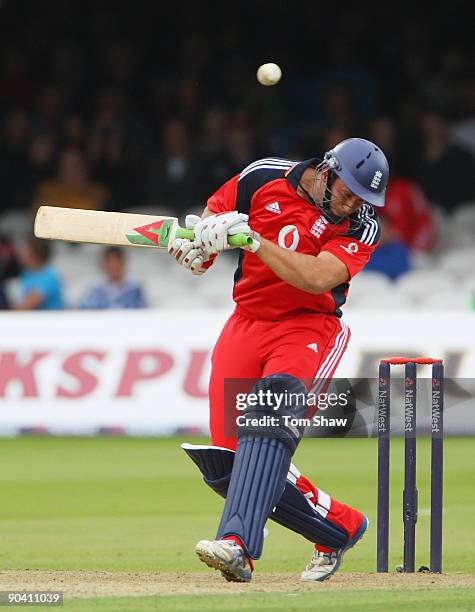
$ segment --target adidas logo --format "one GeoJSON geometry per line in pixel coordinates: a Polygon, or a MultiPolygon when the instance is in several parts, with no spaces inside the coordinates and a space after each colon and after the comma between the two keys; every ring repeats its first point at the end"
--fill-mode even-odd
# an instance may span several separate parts
{"type": "Polygon", "coordinates": [[[318,347],[317,343],[309,343],[306,347],[312,350],[317,354],[318,354],[318,347]]]}
{"type": "Polygon", "coordinates": [[[270,203],[265,206],[265,209],[269,211],[277,214],[281,214],[281,210],[278,202],[272,202],[274,203],[270,203]]]}

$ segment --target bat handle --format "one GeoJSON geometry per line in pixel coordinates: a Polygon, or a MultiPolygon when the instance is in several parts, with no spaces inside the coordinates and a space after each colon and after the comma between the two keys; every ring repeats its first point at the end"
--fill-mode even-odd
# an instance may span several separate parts
{"type": "Polygon", "coordinates": [[[175,235],[175,238],[181,238],[190,240],[194,240],[194,232],[192,229],[178,228],[175,235]]]}
{"type": "MultiPolygon", "coordinates": [[[[243,247],[252,244],[253,240],[252,237],[241,233],[239,234],[229,236],[228,241],[231,246],[239,247],[243,247]]],[[[175,237],[178,238],[182,238],[192,240],[194,239],[194,231],[190,229],[178,228],[175,237]]]]}
{"type": "Polygon", "coordinates": [[[230,235],[228,239],[228,243],[233,246],[238,247],[243,247],[251,245],[253,242],[253,238],[246,234],[238,233],[240,234],[230,235]]]}

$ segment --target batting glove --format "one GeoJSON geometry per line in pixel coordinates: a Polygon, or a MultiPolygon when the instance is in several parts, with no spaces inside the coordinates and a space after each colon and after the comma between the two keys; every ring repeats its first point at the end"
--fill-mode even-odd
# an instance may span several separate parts
{"type": "MultiPolygon", "coordinates": [[[[194,242],[187,239],[177,238],[172,241],[168,246],[168,251],[177,261],[181,265],[196,275],[203,274],[207,268],[203,266],[210,258],[208,253],[194,242]]],[[[194,229],[196,225],[202,219],[196,215],[187,215],[185,219],[185,227],[188,229],[194,229]]]]}
{"type": "Polygon", "coordinates": [[[228,236],[240,233],[249,234],[251,231],[248,222],[248,215],[235,211],[210,216],[196,223],[194,227],[196,245],[205,249],[207,253],[214,254],[233,247],[228,244],[228,236]]]}

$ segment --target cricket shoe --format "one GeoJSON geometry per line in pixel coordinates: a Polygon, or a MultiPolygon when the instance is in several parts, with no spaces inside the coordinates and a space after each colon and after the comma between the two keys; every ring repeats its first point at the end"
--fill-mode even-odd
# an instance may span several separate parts
{"type": "Polygon", "coordinates": [[[323,581],[331,577],[339,568],[342,562],[343,555],[357,543],[362,538],[366,531],[369,524],[367,517],[364,517],[361,525],[354,535],[349,541],[346,546],[336,551],[326,552],[315,550],[312,558],[310,562],[302,573],[300,579],[303,581],[323,581]]]}
{"type": "Polygon", "coordinates": [[[195,549],[196,553],[200,560],[210,567],[219,570],[227,581],[238,582],[250,582],[252,577],[252,566],[242,547],[232,540],[218,540],[214,541],[202,540],[196,545],[195,549]]]}

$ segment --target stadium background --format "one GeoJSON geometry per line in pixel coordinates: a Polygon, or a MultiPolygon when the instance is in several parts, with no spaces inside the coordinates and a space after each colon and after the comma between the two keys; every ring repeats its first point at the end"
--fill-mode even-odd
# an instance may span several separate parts
{"type": "MultiPolygon", "coordinates": [[[[176,215],[197,211],[220,184],[257,158],[270,155],[301,159],[318,155],[346,136],[371,137],[387,151],[392,171],[392,193],[384,219],[387,245],[377,267],[355,277],[344,313],[354,335],[338,374],[350,378],[375,376],[378,358],[390,354],[431,354],[446,360],[447,375],[469,392],[455,394],[446,418],[449,434],[475,434],[473,391],[475,316],[474,96],[472,32],[466,3],[456,0],[447,5],[412,5],[410,13],[377,4],[243,3],[234,6],[186,2],[179,4],[6,0],[0,4],[3,32],[0,42],[0,302],[0,410],[2,567],[13,570],[199,571],[191,553],[196,534],[211,534],[220,509],[178,450],[179,441],[206,433],[207,409],[206,390],[210,349],[230,310],[234,253],[225,253],[205,278],[193,278],[165,255],[138,249],[127,251],[127,271],[142,288],[148,307],[113,311],[78,308],[89,288],[101,280],[100,247],[53,244],[51,262],[61,277],[65,308],[42,312],[13,312],[21,297],[21,253],[39,203],[176,215]],[[254,78],[258,66],[270,60],[281,65],[283,79],[276,87],[261,87],[254,78]]],[[[375,440],[304,440],[299,461],[310,477],[317,471],[322,486],[367,508],[374,525],[375,440]],[[333,457],[325,471],[315,457],[333,457]]],[[[473,513],[473,438],[447,441],[445,568],[464,573],[473,560],[475,543],[463,528],[473,513]]],[[[299,572],[306,557],[305,545],[273,525],[262,572],[299,572]]],[[[344,569],[367,572],[374,569],[374,531],[344,569]]],[[[395,459],[396,477],[392,499],[393,516],[399,514],[402,462],[395,459]]],[[[401,526],[393,521],[391,557],[393,565],[400,559],[401,526]]],[[[427,441],[423,441],[419,466],[422,487],[428,483],[427,441]]],[[[122,576],[126,594],[149,593],[122,576]]],[[[427,428],[428,411],[421,405],[421,415],[427,428]]],[[[340,594],[341,601],[355,608],[355,602],[340,594]]],[[[421,493],[421,506],[428,506],[427,493],[421,493]]],[[[427,526],[429,516],[421,514],[420,525],[427,526]]],[[[375,602],[361,594],[360,605],[375,602]]],[[[193,598],[193,609],[200,609],[200,598],[193,598]]],[[[418,540],[425,549],[427,533],[418,540]]]]}
{"type": "MultiPolygon", "coordinates": [[[[464,2],[428,11],[414,6],[410,21],[402,10],[380,23],[372,8],[304,5],[297,11],[290,2],[245,4],[232,16],[220,3],[206,9],[199,3],[184,3],[178,17],[171,7],[150,8],[139,2],[135,10],[105,2],[27,2],[4,2],[0,12],[7,31],[1,40],[0,109],[1,114],[0,181],[1,290],[12,309],[21,302],[21,246],[31,233],[33,215],[39,204],[183,215],[200,209],[217,187],[258,157],[271,155],[299,159],[320,155],[339,140],[353,135],[374,139],[388,154],[392,171],[380,258],[353,281],[345,313],[353,331],[352,343],[339,371],[345,377],[375,376],[379,354],[433,354],[446,359],[448,377],[471,378],[475,361],[473,345],[475,284],[474,119],[473,51],[468,24],[459,18],[464,2]],[[279,63],[284,79],[275,87],[263,87],[256,81],[256,68],[267,60],[279,63]]],[[[27,428],[66,433],[107,429],[165,433],[187,426],[206,429],[206,381],[210,349],[233,303],[231,295],[235,253],[225,253],[205,278],[192,277],[165,255],[145,250],[127,250],[127,271],[141,289],[148,308],[110,313],[77,307],[91,305],[88,293],[101,279],[100,246],[54,243],[51,262],[61,278],[65,309],[46,312],[1,314],[3,353],[0,369],[0,393],[3,400],[0,427],[5,434],[27,428]],[[156,397],[175,406],[173,423],[154,407],[156,397]]]]}

